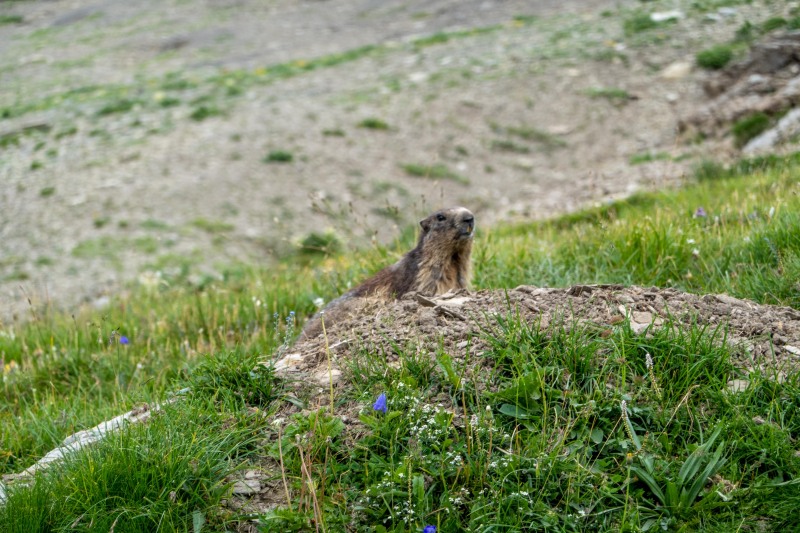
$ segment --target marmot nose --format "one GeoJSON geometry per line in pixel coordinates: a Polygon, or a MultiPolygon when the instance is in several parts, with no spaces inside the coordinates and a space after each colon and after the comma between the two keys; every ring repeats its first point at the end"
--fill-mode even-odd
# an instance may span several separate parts
{"type": "Polygon", "coordinates": [[[466,225],[467,227],[467,234],[471,234],[474,229],[475,226],[474,221],[475,220],[473,215],[471,214],[465,214],[462,219],[462,223],[466,225]]]}

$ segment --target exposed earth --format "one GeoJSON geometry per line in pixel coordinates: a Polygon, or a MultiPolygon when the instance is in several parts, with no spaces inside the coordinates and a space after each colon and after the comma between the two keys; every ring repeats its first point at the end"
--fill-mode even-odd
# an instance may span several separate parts
{"type": "Polygon", "coordinates": [[[701,85],[710,75],[694,66],[695,51],[717,42],[728,42],[746,21],[755,23],[790,9],[792,3],[758,2],[722,9],[696,2],[455,0],[331,1],[257,0],[185,1],[62,0],[51,2],[3,2],[0,7],[0,73],[0,320],[25,319],[29,308],[50,305],[69,310],[85,302],[100,307],[126,283],[202,283],[236,262],[264,264],[304,243],[337,241],[347,247],[388,240],[435,206],[461,204],[473,209],[483,227],[500,220],[541,219],[648,189],[679,185],[701,160],[733,155],[731,140],[723,136],[698,144],[679,139],[676,125],[708,101],[701,85]],[[643,14],[668,18],[643,31],[629,25],[643,14]],[[307,237],[328,232],[333,236],[314,241],[307,237]]]}
{"type": "Polygon", "coordinates": [[[522,286],[509,290],[488,290],[471,293],[465,291],[429,298],[413,294],[391,303],[365,300],[347,316],[326,327],[326,334],[300,341],[275,365],[279,370],[299,378],[300,383],[315,382],[323,385],[329,382],[328,349],[332,354],[334,373],[338,353],[346,353],[360,347],[369,349],[370,353],[383,354],[390,360],[396,359],[398,349],[403,350],[410,346],[429,353],[441,348],[463,363],[467,353],[480,353],[488,349],[487,333],[497,330],[501,320],[518,319],[520,324],[534,325],[544,331],[551,327],[590,327],[609,332],[616,327],[631,327],[634,332],[646,335],[652,329],[667,327],[691,329],[693,323],[706,327],[706,333],[740,349],[740,358],[735,362],[744,375],[754,369],[781,373],[793,372],[800,368],[800,312],[792,308],[762,305],[724,295],[695,295],[672,289],[629,287],[618,285],[579,285],[564,289],[522,286]]]}

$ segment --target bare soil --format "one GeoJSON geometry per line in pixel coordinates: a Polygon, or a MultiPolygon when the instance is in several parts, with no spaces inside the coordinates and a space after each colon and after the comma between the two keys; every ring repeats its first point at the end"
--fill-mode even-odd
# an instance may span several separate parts
{"type": "Polygon", "coordinates": [[[487,336],[498,329],[500,321],[510,319],[546,330],[551,326],[590,327],[610,333],[613,328],[631,327],[635,333],[646,335],[650,330],[665,327],[681,328],[699,326],[739,350],[737,364],[744,374],[757,369],[786,374],[800,369],[800,312],[792,308],[765,305],[724,295],[697,295],[670,289],[615,285],[579,285],[564,289],[522,286],[509,290],[485,290],[472,293],[465,291],[429,298],[414,294],[389,303],[364,299],[346,316],[326,326],[326,334],[297,342],[276,366],[280,371],[302,377],[301,382],[329,382],[328,349],[333,355],[334,366],[339,353],[345,358],[357,348],[366,348],[372,353],[385,356],[390,361],[397,358],[397,351],[412,347],[425,353],[443,349],[455,359],[463,361],[469,352],[478,353],[489,349],[487,336]]]}
{"type": "Polygon", "coordinates": [[[1,109],[14,111],[0,121],[0,138],[19,138],[0,149],[0,320],[25,317],[28,308],[49,305],[70,309],[85,302],[101,307],[128,282],[167,283],[182,276],[193,282],[220,275],[226,264],[268,262],[293,250],[312,232],[332,231],[347,247],[388,240],[434,207],[461,204],[473,210],[481,224],[543,218],[629,195],[634,191],[678,185],[700,159],[727,154],[728,146],[679,143],[675,125],[705,101],[701,85],[707,74],[692,68],[696,49],[729,39],[744,21],[765,19],[782,6],[757,2],[721,14],[696,12],[687,1],[683,19],[646,32],[626,35],[622,23],[643,8],[640,1],[573,0],[536,2],[476,0],[206,1],[63,0],[52,2],[4,2],[0,14],[21,15],[23,23],[0,25],[1,109]],[[346,51],[377,44],[379,52],[267,84],[250,86],[218,102],[219,114],[197,121],[188,117],[200,106],[209,77],[262,69],[346,51]],[[174,107],[140,106],[106,115],[96,108],[104,92],[127,87],[130,98],[164,98],[156,89],[172,73],[193,82],[174,107]],[[404,167],[409,164],[446,167],[450,176],[412,176],[404,167]],[[414,45],[417,38],[497,25],[494,29],[414,45]],[[85,89],[88,99],[59,104],[59,95],[85,89]],[[291,152],[291,162],[264,162],[271,151],[291,152]],[[384,122],[388,129],[359,127],[369,117],[384,122]]]}

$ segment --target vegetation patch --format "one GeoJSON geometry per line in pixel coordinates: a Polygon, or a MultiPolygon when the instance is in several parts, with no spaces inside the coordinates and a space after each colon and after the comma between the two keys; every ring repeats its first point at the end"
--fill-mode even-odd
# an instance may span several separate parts
{"type": "Polygon", "coordinates": [[[763,112],[758,112],[738,120],[732,126],[731,131],[734,137],[737,147],[742,147],[749,141],[768,129],[772,123],[771,117],[763,112]]]}
{"type": "Polygon", "coordinates": [[[631,165],[635,165],[647,163],[657,161],[670,160],[671,156],[664,152],[650,153],[652,152],[643,152],[645,153],[635,154],[629,157],[629,162],[631,165]]]}
{"type": "Polygon", "coordinates": [[[425,165],[413,163],[401,164],[401,168],[410,176],[426,178],[437,180],[440,179],[450,180],[467,185],[470,181],[465,177],[455,172],[443,164],[425,165]]]}
{"type": "Polygon", "coordinates": [[[136,106],[140,104],[138,101],[125,98],[120,99],[109,102],[99,109],[97,113],[98,116],[102,116],[120,113],[124,113],[132,110],[136,106]]]}
{"type": "Polygon", "coordinates": [[[610,88],[598,87],[589,89],[586,94],[591,97],[600,99],[600,98],[609,100],[622,102],[630,100],[631,96],[629,92],[623,89],[617,88],[610,88]]]}
{"type": "Polygon", "coordinates": [[[288,151],[282,150],[275,150],[269,152],[262,160],[263,162],[268,163],[288,163],[293,161],[294,157],[292,153],[288,151]]]}
{"type": "Polygon", "coordinates": [[[372,117],[368,117],[359,122],[358,126],[363,128],[377,130],[390,130],[388,123],[380,119],[372,117]]]}
{"type": "Polygon", "coordinates": [[[300,252],[305,255],[314,255],[318,254],[325,255],[331,255],[341,251],[342,244],[338,237],[331,231],[323,233],[313,232],[304,237],[299,244],[300,252]]]}
{"type": "Polygon", "coordinates": [[[199,218],[192,220],[191,225],[201,230],[211,234],[218,233],[223,233],[232,231],[235,229],[235,225],[223,221],[211,220],[204,218],[199,218]]]}
{"type": "Polygon", "coordinates": [[[201,105],[192,111],[189,116],[192,120],[197,121],[202,121],[208,118],[216,116],[222,115],[222,111],[218,108],[214,106],[208,105],[201,105]]]}
{"type": "MultiPolygon", "coordinates": [[[[567,146],[567,142],[558,136],[534,127],[524,126],[512,126],[490,123],[490,126],[494,132],[502,135],[513,136],[528,141],[538,143],[550,149],[561,148],[567,146]]],[[[509,147],[514,144],[512,141],[500,141],[507,143],[503,146],[509,147]]],[[[493,148],[501,149],[501,145],[493,148]]],[[[512,149],[508,151],[516,151],[512,149]]]]}
{"type": "Polygon", "coordinates": [[[671,18],[664,20],[656,20],[650,13],[639,11],[627,17],[623,22],[623,30],[626,36],[630,37],[640,33],[646,32],[657,28],[676,23],[678,18],[671,18]]]}
{"type": "Polygon", "coordinates": [[[712,70],[719,70],[725,67],[730,62],[733,57],[733,49],[731,45],[716,45],[697,53],[696,58],[696,62],[700,67],[712,70]]]}
{"type": "Polygon", "coordinates": [[[0,17],[0,25],[20,24],[24,22],[24,17],[20,15],[8,14],[2,14],[0,17]]]}

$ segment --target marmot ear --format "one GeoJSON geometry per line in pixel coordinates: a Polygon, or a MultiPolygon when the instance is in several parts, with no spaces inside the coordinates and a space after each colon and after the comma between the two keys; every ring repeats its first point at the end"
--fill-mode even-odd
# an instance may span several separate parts
{"type": "Polygon", "coordinates": [[[424,234],[425,233],[428,232],[430,228],[431,224],[431,217],[427,217],[419,222],[424,234]]]}

